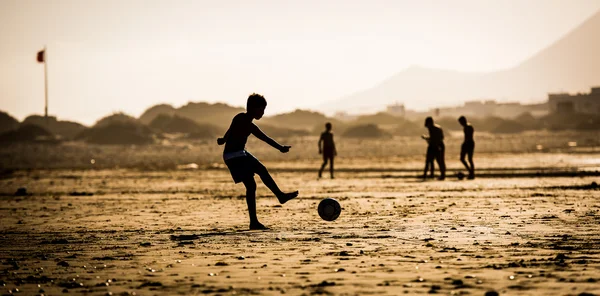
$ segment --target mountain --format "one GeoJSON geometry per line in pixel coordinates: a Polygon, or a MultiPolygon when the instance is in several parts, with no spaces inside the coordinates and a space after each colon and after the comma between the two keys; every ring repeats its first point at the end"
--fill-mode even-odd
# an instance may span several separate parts
{"type": "Polygon", "coordinates": [[[355,112],[367,110],[381,109],[387,105],[397,102],[404,103],[408,108],[419,109],[448,105],[456,105],[460,102],[488,98],[503,101],[538,102],[546,99],[548,92],[588,92],[590,87],[600,84],[600,17],[600,11],[553,44],[511,69],[487,73],[465,73],[456,71],[424,68],[413,66],[389,78],[373,87],[325,104],[320,108],[330,111],[342,111],[355,112]]]}

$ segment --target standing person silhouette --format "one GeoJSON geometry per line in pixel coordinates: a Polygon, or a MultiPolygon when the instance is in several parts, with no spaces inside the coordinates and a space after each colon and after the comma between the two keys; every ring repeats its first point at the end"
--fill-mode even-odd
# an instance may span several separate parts
{"type": "Polygon", "coordinates": [[[328,122],[325,125],[326,130],[321,134],[318,144],[319,150],[319,154],[323,154],[323,163],[319,171],[318,176],[320,178],[322,177],[322,173],[329,160],[330,164],[330,176],[333,180],[334,176],[334,157],[337,156],[337,153],[334,140],[333,139],[333,132],[331,134],[332,124],[328,122]]]}
{"type": "Polygon", "coordinates": [[[250,229],[254,230],[269,229],[259,222],[256,213],[256,184],[254,178],[254,174],[258,174],[263,182],[275,195],[282,204],[298,196],[298,190],[287,194],[281,191],[263,164],[244,148],[250,133],[283,153],[287,153],[291,147],[279,144],[261,131],[259,127],[252,122],[254,119],[258,120],[262,118],[265,109],[267,105],[266,99],[261,95],[254,93],[248,97],[246,112],[237,114],[233,119],[229,128],[223,137],[217,139],[217,143],[221,145],[225,144],[223,155],[224,161],[228,168],[235,183],[243,182],[246,188],[246,199],[250,221],[250,229]]]}
{"type": "Polygon", "coordinates": [[[437,180],[444,180],[445,178],[446,167],[445,162],[445,146],[443,141],[444,137],[443,130],[439,125],[435,124],[432,117],[427,117],[425,121],[425,127],[427,127],[429,132],[429,136],[422,136],[428,143],[427,153],[426,158],[426,163],[424,173],[425,177],[429,166],[431,166],[431,177],[433,177],[433,159],[435,159],[438,164],[440,171],[440,176],[437,180]]]}
{"type": "MultiPolygon", "coordinates": [[[[434,147],[433,147],[428,144],[426,152],[426,156],[424,172],[422,176],[423,179],[427,179],[427,172],[430,171],[429,179],[430,178],[434,178],[434,174],[435,168],[434,161],[436,152],[434,147]]],[[[421,137],[424,139],[428,142],[429,142],[429,140],[428,136],[422,135],[421,137]]]]}
{"type": "Polygon", "coordinates": [[[458,122],[463,126],[464,136],[464,141],[461,146],[460,159],[465,167],[469,172],[468,179],[475,179],[475,171],[473,159],[474,149],[475,145],[474,138],[474,129],[472,125],[467,120],[465,116],[459,116],[458,122]],[[465,156],[468,156],[469,165],[465,160],[465,156]]]}

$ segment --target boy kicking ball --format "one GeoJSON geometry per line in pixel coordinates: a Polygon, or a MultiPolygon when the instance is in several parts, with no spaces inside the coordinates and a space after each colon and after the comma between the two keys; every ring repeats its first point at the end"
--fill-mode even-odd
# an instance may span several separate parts
{"type": "Polygon", "coordinates": [[[217,143],[221,145],[225,144],[223,155],[224,160],[230,172],[235,183],[243,182],[246,189],[246,198],[249,214],[251,230],[262,230],[268,228],[259,222],[256,213],[256,183],[254,179],[254,174],[258,174],[263,182],[275,195],[282,204],[298,196],[298,190],[287,194],[281,191],[263,164],[251,154],[245,150],[245,145],[250,134],[265,142],[283,153],[287,153],[292,146],[287,146],[281,145],[262,132],[259,127],[252,122],[254,119],[259,120],[264,115],[264,111],[267,105],[266,99],[261,95],[253,93],[248,97],[246,113],[239,113],[234,117],[228,130],[222,138],[218,138],[217,143]]]}

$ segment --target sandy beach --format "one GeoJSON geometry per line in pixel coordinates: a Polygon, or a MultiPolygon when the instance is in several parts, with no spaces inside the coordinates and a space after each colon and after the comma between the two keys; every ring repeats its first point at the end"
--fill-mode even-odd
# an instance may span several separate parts
{"type": "Polygon", "coordinates": [[[222,169],[155,171],[127,170],[33,170],[5,173],[0,181],[2,191],[0,251],[2,294],[54,295],[63,293],[93,295],[245,295],[249,294],[406,295],[435,293],[445,295],[483,295],[491,290],[503,295],[600,295],[600,191],[591,184],[599,179],[594,176],[562,177],[558,176],[512,177],[482,176],[474,180],[425,181],[399,173],[342,169],[334,180],[326,178],[317,181],[315,172],[278,170],[273,162],[275,177],[283,189],[300,189],[300,197],[282,206],[259,181],[257,213],[262,222],[272,228],[267,231],[249,231],[243,185],[233,185],[227,171],[222,169]],[[343,208],[341,216],[334,222],[321,221],[315,207],[324,197],[338,198],[343,208]],[[18,187],[26,187],[29,195],[13,196],[18,187]]]}

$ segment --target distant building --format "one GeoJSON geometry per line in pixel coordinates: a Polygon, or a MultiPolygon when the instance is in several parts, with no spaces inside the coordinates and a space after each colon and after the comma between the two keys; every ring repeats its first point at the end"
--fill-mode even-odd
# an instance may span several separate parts
{"type": "Polygon", "coordinates": [[[403,104],[396,103],[392,105],[388,105],[386,108],[386,112],[396,116],[399,116],[404,117],[406,113],[406,110],[404,104],[403,104]]]}
{"type": "Polygon", "coordinates": [[[353,120],[359,116],[355,115],[351,115],[348,113],[343,111],[339,111],[334,114],[334,118],[344,121],[349,121],[353,120]]]}
{"type": "Polygon", "coordinates": [[[572,112],[594,114],[600,114],[600,87],[592,87],[590,93],[584,94],[580,93],[573,95],[566,93],[556,93],[548,95],[548,104],[551,112],[560,113],[570,113],[572,112]]]}
{"type": "Polygon", "coordinates": [[[504,118],[515,118],[524,113],[529,113],[535,116],[541,116],[548,113],[546,103],[540,104],[525,105],[518,103],[511,102],[507,103],[500,103],[494,100],[485,100],[483,101],[471,101],[465,102],[463,106],[431,109],[433,110],[429,111],[435,113],[436,116],[447,117],[457,117],[463,115],[469,117],[481,117],[494,116],[504,118]]]}

